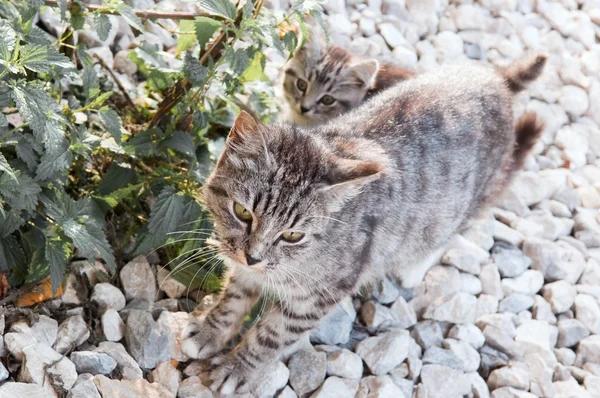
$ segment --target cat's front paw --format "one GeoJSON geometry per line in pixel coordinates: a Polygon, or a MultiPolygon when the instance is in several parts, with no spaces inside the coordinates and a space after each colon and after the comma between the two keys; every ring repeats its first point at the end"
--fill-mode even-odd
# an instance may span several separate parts
{"type": "Polygon", "coordinates": [[[225,340],[222,333],[221,333],[216,329],[211,327],[201,320],[199,320],[187,326],[183,331],[181,337],[181,348],[183,353],[192,359],[208,359],[221,351],[225,344],[225,340]]]}
{"type": "Polygon", "coordinates": [[[218,356],[211,360],[212,369],[209,376],[210,382],[210,387],[213,392],[218,392],[224,395],[234,394],[243,394],[248,393],[252,390],[253,383],[259,375],[257,371],[246,366],[232,353],[226,355],[218,356]]]}

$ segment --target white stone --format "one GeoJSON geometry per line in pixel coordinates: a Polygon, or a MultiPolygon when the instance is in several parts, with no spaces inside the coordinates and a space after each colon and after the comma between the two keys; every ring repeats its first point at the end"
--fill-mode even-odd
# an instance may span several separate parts
{"type": "Polygon", "coordinates": [[[482,292],[485,294],[494,296],[499,299],[504,298],[504,294],[501,282],[500,275],[497,265],[494,263],[489,263],[489,264],[482,266],[482,270],[479,276],[482,283],[482,292]]]}
{"type": "Polygon", "coordinates": [[[164,292],[170,298],[180,298],[188,288],[185,285],[177,280],[173,277],[169,275],[169,272],[166,268],[162,267],[157,271],[158,281],[158,286],[160,290],[164,292]]]}
{"type": "Polygon", "coordinates": [[[572,306],[577,292],[574,286],[564,281],[558,281],[545,285],[543,289],[543,298],[550,303],[554,313],[559,314],[569,310],[572,306]]]}
{"type": "Polygon", "coordinates": [[[449,332],[448,337],[458,340],[463,341],[469,344],[476,349],[481,348],[485,342],[485,338],[482,333],[481,330],[472,324],[461,324],[455,325],[451,328],[449,332]]]}
{"type": "Polygon", "coordinates": [[[449,31],[444,31],[437,34],[432,41],[437,51],[437,57],[439,62],[446,62],[456,60],[463,56],[463,50],[464,44],[462,38],[456,33],[449,31]]]}
{"type": "Polygon", "coordinates": [[[37,342],[43,343],[51,347],[56,341],[58,332],[58,323],[56,320],[44,315],[40,315],[37,320],[30,325],[27,320],[20,320],[12,324],[10,328],[10,331],[29,335],[34,338],[37,342]]]}
{"type": "Polygon", "coordinates": [[[328,378],[327,378],[323,384],[316,392],[311,395],[311,398],[331,398],[354,397],[357,391],[360,383],[356,380],[349,380],[333,376],[328,378]]]}
{"type": "Polygon", "coordinates": [[[524,342],[536,345],[546,350],[552,350],[556,341],[555,337],[557,333],[556,327],[549,325],[545,322],[536,320],[530,320],[524,322],[516,328],[515,342],[524,342]]]}
{"type": "Polygon", "coordinates": [[[445,321],[453,323],[457,323],[474,322],[476,313],[477,300],[473,295],[462,292],[446,295],[430,304],[425,312],[424,317],[426,319],[433,319],[439,321],[445,321]]]}
{"type": "Polygon", "coordinates": [[[172,393],[159,383],[150,383],[144,379],[128,380],[116,380],[110,379],[103,375],[99,375],[94,378],[94,382],[102,397],[116,397],[131,398],[135,397],[154,398],[170,398],[175,396],[172,393]]]}
{"type": "Polygon", "coordinates": [[[356,352],[365,362],[372,374],[377,375],[382,375],[390,371],[404,361],[408,355],[409,343],[409,335],[407,331],[403,330],[396,330],[387,332],[374,337],[370,337],[360,342],[356,347],[356,352]]]}
{"type": "Polygon", "coordinates": [[[546,240],[532,238],[526,240],[523,244],[523,251],[525,255],[532,259],[532,264],[531,268],[542,271],[546,280],[550,281],[563,280],[572,284],[575,284],[583,272],[585,265],[585,259],[580,251],[564,242],[550,242],[546,240]]]}
{"type": "Polygon", "coordinates": [[[424,365],[421,374],[421,378],[427,398],[436,398],[461,397],[471,392],[471,384],[465,374],[449,367],[438,365],[424,365]]]}
{"type": "Polygon", "coordinates": [[[600,334],[600,307],[598,304],[598,300],[592,296],[585,294],[578,294],[575,298],[575,310],[576,318],[580,321],[594,334],[600,334]]]}
{"type": "Polygon", "coordinates": [[[121,318],[119,314],[116,310],[112,308],[108,308],[102,316],[101,320],[103,333],[107,340],[115,342],[121,340],[124,336],[124,331],[125,325],[121,318]]]}
{"type": "Polygon", "coordinates": [[[456,8],[453,15],[456,26],[459,30],[483,30],[485,23],[485,15],[484,10],[482,7],[470,4],[462,4],[456,8]]]}
{"type": "Polygon", "coordinates": [[[90,337],[90,332],[85,321],[82,316],[76,315],[69,318],[62,322],[58,330],[57,339],[54,348],[58,353],[63,354],[68,351],[70,351],[82,344],[90,337]]]}
{"type": "Polygon", "coordinates": [[[289,376],[290,384],[299,396],[303,396],[317,389],[324,381],[326,374],[326,353],[306,350],[298,352],[291,357],[288,363],[289,369],[289,376]]]}
{"type": "Polygon", "coordinates": [[[23,351],[24,360],[18,378],[19,381],[38,384],[43,386],[48,385],[52,386],[57,390],[63,389],[68,391],[72,388],[77,378],[77,374],[75,366],[69,359],[63,356],[44,344],[40,343],[32,346],[26,347],[23,351]]]}
{"type": "Polygon", "coordinates": [[[328,376],[335,376],[348,379],[353,379],[357,380],[360,379],[363,373],[363,365],[360,356],[346,349],[342,349],[327,354],[327,362],[326,369],[328,376]]]}
{"type": "Polygon", "coordinates": [[[385,40],[390,47],[395,48],[401,46],[411,46],[406,40],[400,31],[391,23],[383,23],[379,25],[379,30],[381,35],[385,40]]]}
{"type": "Polygon", "coordinates": [[[502,279],[502,287],[505,296],[516,292],[533,296],[541,289],[544,283],[544,277],[541,271],[535,270],[527,270],[519,276],[515,278],[506,278],[502,279]]]}
{"type": "Polygon", "coordinates": [[[502,387],[510,387],[523,390],[528,390],[530,381],[529,382],[528,368],[522,363],[515,363],[511,366],[506,366],[492,371],[488,379],[488,385],[492,391],[502,387]]]}
{"type": "Polygon", "coordinates": [[[132,380],[142,378],[143,373],[136,361],[129,354],[121,344],[112,342],[101,342],[94,351],[98,352],[105,353],[112,357],[117,363],[119,371],[123,379],[132,380]]]}
{"type": "Polygon", "coordinates": [[[481,358],[479,354],[476,349],[472,347],[469,343],[450,338],[443,341],[442,346],[449,350],[457,356],[463,363],[463,369],[465,373],[474,372],[479,368],[481,358]]]}
{"type": "Polygon", "coordinates": [[[91,301],[96,303],[102,308],[111,308],[117,311],[121,310],[125,307],[126,301],[124,296],[120,289],[109,283],[99,283],[94,286],[93,293],[91,297],[91,301]]]}
{"type": "Polygon", "coordinates": [[[157,297],[156,277],[155,272],[148,262],[145,256],[138,256],[123,267],[120,273],[120,277],[127,300],[136,299],[145,300],[149,302],[155,302],[157,297]]]}

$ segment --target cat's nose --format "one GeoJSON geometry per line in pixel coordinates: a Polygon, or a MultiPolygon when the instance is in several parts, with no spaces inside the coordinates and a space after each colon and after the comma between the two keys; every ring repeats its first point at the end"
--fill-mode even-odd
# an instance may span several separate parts
{"type": "Polygon", "coordinates": [[[260,263],[262,260],[263,259],[258,259],[251,256],[247,253],[245,253],[247,264],[250,266],[260,263]]]}
{"type": "Polygon", "coordinates": [[[303,114],[309,111],[310,109],[303,106],[301,106],[300,109],[302,114],[303,114]]]}

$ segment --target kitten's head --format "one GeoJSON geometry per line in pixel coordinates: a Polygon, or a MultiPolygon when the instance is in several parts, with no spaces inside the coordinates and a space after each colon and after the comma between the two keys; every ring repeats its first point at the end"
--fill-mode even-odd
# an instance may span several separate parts
{"type": "Polygon", "coordinates": [[[226,142],[226,146],[204,188],[205,205],[213,217],[217,245],[226,260],[226,264],[241,269],[259,280],[269,273],[278,271],[285,275],[286,268],[304,268],[312,266],[303,260],[313,256],[320,240],[328,238],[322,233],[326,223],[331,221],[332,214],[340,210],[348,200],[358,194],[362,185],[379,178],[382,167],[378,163],[341,158],[330,152],[312,136],[299,131],[297,127],[284,125],[276,126],[266,126],[259,123],[243,111],[237,118],[226,142]]]}
{"type": "Polygon", "coordinates": [[[283,85],[285,97],[296,124],[312,124],[321,122],[331,119],[356,107],[362,103],[369,89],[373,86],[379,67],[378,61],[373,59],[366,60],[355,56],[346,50],[334,45],[327,45],[321,31],[316,28],[312,28],[308,39],[304,45],[295,52],[294,56],[285,67],[285,75],[283,85]]]}

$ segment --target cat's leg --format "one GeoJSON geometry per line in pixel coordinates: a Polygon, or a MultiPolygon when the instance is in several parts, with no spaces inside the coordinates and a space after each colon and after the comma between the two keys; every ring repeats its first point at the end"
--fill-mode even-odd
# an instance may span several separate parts
{"type": "Polygon", "coordinates": [[[188,357],[195,359],[206,359],[220,352],[228,341],[238,333],[244,318],[249,312],[258,299],[260,293],[258,288],[249,288],[243,285],[235,275],[229,275],[219,301],[216,306],[183,331],[181,348],[188,357]]]}
{"type": "Polygon", "coordinates": [[[217,367],[210,372],[211,390],[226,394],[236,393],[241,394],[252,391],[255,387],[255,383],[263,368],[272,361],[277,360],[286,349],[293,345],[305,334],[316,327],[321,319],[332,309],[336,301],[320,298],[311,301],[311,306],[282,306],[278,304],[273,305],[268,314],[246,333],[239,345],[232,352],[214,359],[212,364],[217,367]]]}
{"type": "Polygon", "coordinates": [[[423,280],[428,270],[435,265],[438,264],[443,254],[445,253],[446,245],[443,246],[435,250],[419,263],[412,267],[404,269],[401,272],[400,278],[402,287],[407,288],[412,288],[418,286],[423,280]]]}

